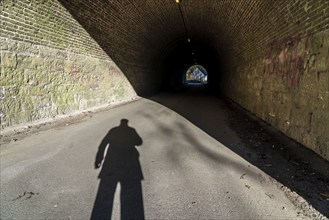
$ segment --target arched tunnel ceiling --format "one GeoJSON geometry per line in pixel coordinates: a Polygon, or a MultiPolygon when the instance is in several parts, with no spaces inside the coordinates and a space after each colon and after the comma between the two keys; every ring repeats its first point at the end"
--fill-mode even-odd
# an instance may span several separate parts
{"type": "Polygon", "coordinates": [[[329,120],[328,116],[329,82],[328,68],[329,64],[329,0],[180,0],[180,5],[174,0],[47,0],[40,1],[20,0],[6,0],[0,2],[1,25],[0,25],[2,76],[0,96],[1,102],[0,111],[4,127],[71,112],[96,106],[130,100],[136,96],[136,92],[140,95],[152,94],[163,88],[174,88],[181,85],[185,71],[196,62],[205,67],[208,73],[208,86],[212,91],[221,93],[284,133],[313,149],[321,155],[328,159],[329,120]],[[180,11],[180,6],[186,26],[186,33],[180,11]],[[191,43],[187,43],[187,37],[191,38],[191,43]]]}
{"type": "Polygon", "coordinates": [[[208,73],[208,88],[215,92],[219,92],[294,139],[308,146],[324,157],[329,158],[328,141],[329,77],[328,73],[329,59],[329,0],[181,0],[179,6],[174,0],[45,0],[41,1],[19,0],[4,0],[0,1],[1,74],[0,108],[2,127],[25,123],[42,118],[51,118],[59,114],[65,114],[83,109],[132,100],[138,94],[143,96],[157,92],[162,88],[174,88],[181,85],[185,71],[195,63],[192,55],[194,51],[197,63],[205,67],[208,73]],[[186,33],[180,11],[180,6],[186,26],[186,33]],[[191,38],[191,43],[187,43],[187,37],[191,38]]]}
{"type": "MultiPolygon", "coordinates": [[[[188,68],[193,62],[185,40],[187,37],[177,3],[173,0],[163,0],[159,1],[149,0],[136,1],[132,0],[113,1],[93,0],[77,0],[71,1],[59,0],[62,4],[96,41],[123,71],[138,93],[146,93],[156,90],[162,85],[167,74],[175,73],[181,69],[188,68]]],[[[180,3],[188,34],[192,44],[192,50],[196,50],[197,62],[209,69],[209,81],[219,85],[219,73],[228,73],[230,69],[234,69],[237,62],[243,62],[251,54],[258,56],[264,49],[263,45],[275,38],[286,36],[292,30],[297,33],[310,27],[309,23],[303,21],[303,17],[297,16],[300,11],[292,8],[304,8],[300,1],[252,0],[245,1],[229,0],[214,1],[210,0],[182,0],[180,3]]],[[[311,16],[311,12],[304,15],[311,16]]],[[[327,2],[319,2],[326,5],[327,2]]]]}

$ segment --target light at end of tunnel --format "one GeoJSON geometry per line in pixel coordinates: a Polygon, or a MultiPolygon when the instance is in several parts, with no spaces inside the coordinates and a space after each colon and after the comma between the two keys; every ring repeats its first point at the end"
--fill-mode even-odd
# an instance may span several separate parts
{"type": "Polygon", "coordinates": [[[180,2],[180,0],[175,0],[178,5],[180,2]]]}
{"type": "Polygon", "coordinates": [[[191,41],[190,38],[187,39],[188,43],[192,42],[191,41]]]}

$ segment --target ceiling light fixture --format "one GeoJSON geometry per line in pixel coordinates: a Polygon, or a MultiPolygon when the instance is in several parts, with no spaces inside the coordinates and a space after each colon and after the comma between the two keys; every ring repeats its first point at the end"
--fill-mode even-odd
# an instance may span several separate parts
{"type": "MultiPolygon", "coordinates": [[[[182,0],[175,0],[175,1],[178,5],[179,10],[183,24],[186,36],[187,42],[190,43],[191,43],[191,40],[189,36],[189,32],[188,34],[186,23],[184,18],[181,4],[180,4],[182,0]]],[[[194,55],[194,52],[192,52],[192,55],[194,55]]],[[[195,64],[196,62],[194,58],[195,64]]]]}

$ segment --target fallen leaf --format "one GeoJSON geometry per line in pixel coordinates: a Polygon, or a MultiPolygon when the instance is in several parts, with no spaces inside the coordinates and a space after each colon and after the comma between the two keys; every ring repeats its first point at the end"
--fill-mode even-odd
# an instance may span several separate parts
{"type": "Polygon", "coordinates": [[[24,197],[25,197],[25,200],[32,198],[32,196],[37,195],[40,193],[35,193],[30,191],[30,192],[25,191],[22,195],[20,195],[16,198],[11,201],[14,201],[20,199],[24,197]]]}
{"type": "Polygon", "coordinates": [[[325,192],[327,193],[321,193],[319,194],[327,200],[329,200],[329,192],[325,192]]]}
{"type": "Polygon", "coordinates": [[[275,198],[275,196],[274,195],[269,193],[264,193],[271,199],[275,198]]]}
{"type": "Polygon", "coordinates": [[[303,181],[304,179],[302,176],[297,174],[298,175],[293,175],[292,178],[293,178],[297,181],[303,181]]]}
{"type": "Polygon", "coordinates": [[[267,159],[268,158],[267,155],[263,154],[259,154],[259,156],[258,154],[259,158],[263,159],[267,159]]]}

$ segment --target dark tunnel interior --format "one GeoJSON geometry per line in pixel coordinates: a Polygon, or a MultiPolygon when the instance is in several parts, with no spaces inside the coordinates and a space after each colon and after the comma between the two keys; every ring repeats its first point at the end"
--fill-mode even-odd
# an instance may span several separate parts
{"type": "Polygon", "coordinates": [[[183,79],[182,75],[184,75],[190,66],[196,65],[200,65],[204,67],[207,71],[209,75],[207,87],[208,91],[216,91],[216,87],[220,86],[220,76],[222,64],[219,56],[216,51],[212,50],[211,45],[206,45],[205,42],[190,42],[186,39],[181,39],[173,42],[168,49],[166,47],[162,54],[160,62],[160,67],[162,79],[162,89],[173,89],[178,88],[183,85],[183,79]]]}
{"type": "Polygon", "coordinates": [[[228,49],[224,49],[228,42],[223,41],[224,37],[221,37],[221,46],[217,45],[218,41],[215,34],[211,32],[211,27],[216,26],[220,30],[219,26],[213,23],[208,27],[199,22],[191,26],[190,22],[195,22],[183,6],[192,8],[189,2],[182,2],[183,15],[179,14],[178,5],[173,1],[157,2],[153,2],[152,5],[141,2],[101,2],[93,3],[94,7],[89,7],[92,3],[88,1],[81,2],[77,1],[68,1],[60,0],[61,3],[113,60],[124,73],[138,94],[147,96],[163,90],[170,90],[178,88],[183,84],[182,76],[191,65],[198,64],[204,66],[207,70],[209,74],[207,87],[209,91],[220,93],[221,74],[225,72],[229,63],[228,49]],[[188,26],[185,32],[182,16],[187,20],[188,26]],[[150,17],[150,10],[153,16],[150,17]],[[142,6],[144,10],[140,10],[142,6]]]}
{"type": "Polygon", "coordinates": [[[274,127],[304,144],[312,146],[322,155],[327,155],[327,136],[326,122],[328,121],[327,112],[315,106],[327,106],[328,82],[326,77],[328,52],[326,44],[329,17],[322,16],[328,8],[328,2],[321,0],[312,4],[313,9],[308,11],[308,4],[300,1],[262,1],[258,0],[244,1],[212,1],[204,0],[192,1],[186,0],[176,1],[172,0],[154,1],[147,0],[139,1],[126,0],[122,1],[80,0],[69,1],[58,0],[69,14],[70,19],[63,24],[66,30],[70,30],[79,42],[68,46],[81,52],[80,46],[85,44],[84,39],[80,39],[74,31],[77,24],[97,43],[98,51],[93,51],[95,47],[90,47],[82,52],[95,57],[100,53],[105,53],[120,69],[138,95],[147,97],[164,90],[175,90],[183,85],[183,75],[191,65],[198,64],[204,67],[208,73],[207,91],[229,99],[251,112],[274,127]],[[310,118],[302,126],[297,118],[310,118]],[[311,130],[323,136],[309,134],[311,130]],[[318,143],[324,143],[322,147],[318,147],[318,143]],[[309,97],[321,97],[322,98],[314,99],[309,97]],[[321,118],[327,118],[325,123],[321,118]]]}
{"type": "Polygon", "coordinates": [[[56,1],[4,1],[3,25],[1,28],[0,36],[5,38],[4,47],[5,72],[9,76],[0,95],[4,98],[3,115],[4,127],[90,108],[116,102],[132,100],[137,95],[147,97],[164,90],[174,90],[181,87],[184,82],[183,75],[191,65],[199,64],[205,68],[209,75],[206,87],[208,91],[231,100],[289,136],[314,149],[321,155],[328,155],[328,78],[328,30],[329,19],[328,15],[329,1],[321,0],[314,2],[297,1],[253,0],[248,1],[238,0],[213,1],[205,0],[163,0],[159,1],[147,0],[136,1],[130,0],[115,1],[91,0],[60,0],[56,1]],[[26,112],[21,112],[21,103],[13,105],[12,96],[21,100],[26,112]],[[28,90],[34,96],[28,97],[24,96],[28,90]],[[300,122],[300,118],[309,120],[300,122]]]}

